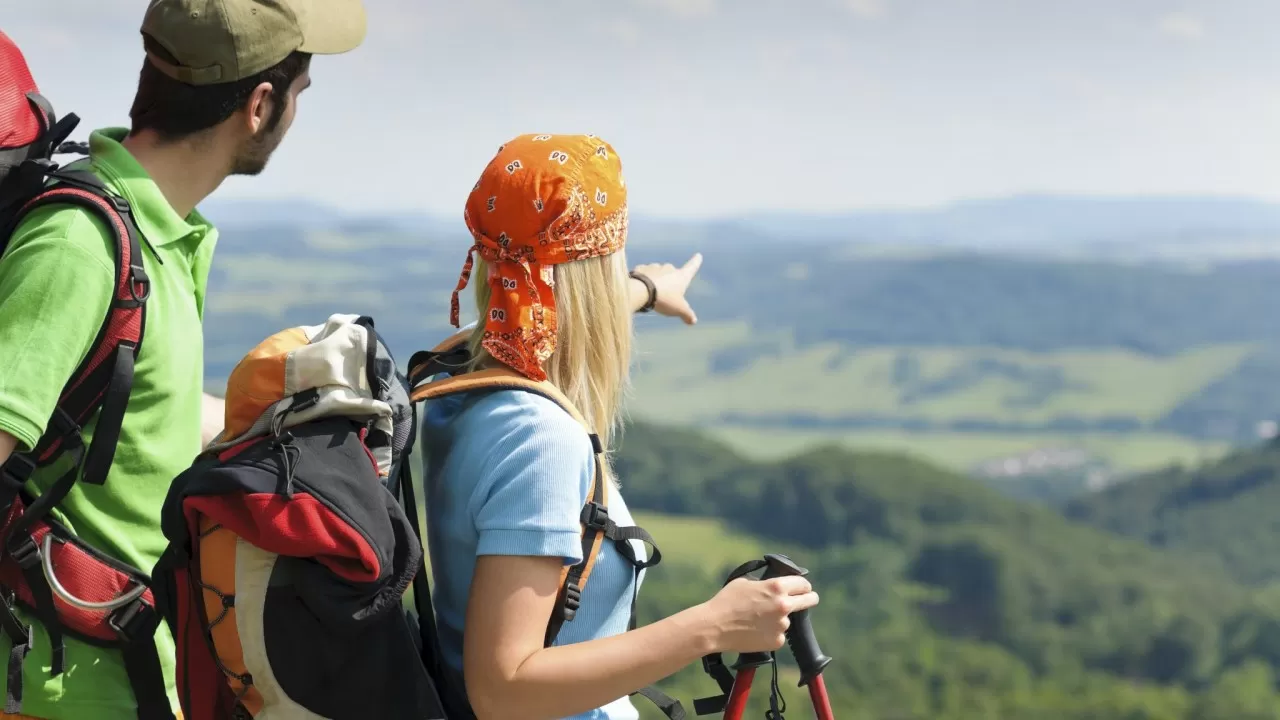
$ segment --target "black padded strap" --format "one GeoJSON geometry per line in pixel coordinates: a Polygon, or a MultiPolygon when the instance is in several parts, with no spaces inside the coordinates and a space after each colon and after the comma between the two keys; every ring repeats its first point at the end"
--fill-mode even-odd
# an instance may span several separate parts
{"type": "Polygon", "coordinates": [[[370,387],[370,391],[374,400],[384,400],[382,386],[379,380],[377,369],[377,358],[378,338],[373,319],[368,316],[360,316],[353,323],[366,329],[366,379],[370,387]]]}
{"type": "Polygon", "coordinates": [[[6,669],[6,694],[4,714],[17,714],[21,712],[22,700],[23,662],[32,645],[32,628],[20,622],[15,612],[16,597],[11,593],[0,599],[0,626],[11,641],[11,648],[6,669]]]}
{"type": "Polygon", "coordinates": [[[439,374],[457,375],[465,369],[471,358],[468,344],[464,343],[453,349],[445,352],[419,351],[410,357],[408,381],[411,387],[415,387],[427,378],[439,374]]]}
{"type": "Polygon", "coordinates": [[[63,627],[54,604],[52,591],[42,569],[42,553],[34,538],[26,533],[9,541],[9,551],[20,569],[34,601],[36,615],[49,637],[51,654],[50,676],[56,677],[65,669],[65,647],[63,627]]]}
{"type": "Polygon", "coordinates": [[[140,633],[121,651],[125,667],[135,698],[138,720],[176,720],[170,704],[154,634],[160,618],[154,610],[143,604],[144,611],[149,617],[138,621],[144,623],[140,633]]]}
{"type": "Polygon", "coordinates": [[[409,517],[414,534],[423,549],[422,557],[412,583],[414,599],[422,645],[422,658],[430,676],[434,678],[441,678],[441,655],[426,565],[427,549],[422,534],[411,469],[411,458],[409,453],[405,453],[401,459],[400,483],[404,510],[409,517]]]}
{"type": "Polygon", "coordinates": [[[25,626],[22,633],[13,639],[8,661],[6,675],[6,682],[7,690],[4,710],[4,714],[20,714],[22,709],[23,681],[23,663],[32,645],[32,632],[30,626],[25,626]]]}
{"type": "Polygon", "coordinates": [[[81,481],[99,486],[105,483],[114,457],[115,449],[119,439],[130,396],[134,376],[136,347],[132,343],[120,342],[115,353],[111,376],[104,394],[92,440],[86,456],[81,481]]]}
{"type": "Polygon", "coordinates": [[[681,703],[655,687],[649,686],[632,694],[642,696],[654,703],[663,714],[670,720],[685,720],[687,714],[681,703]]]}
{"type": "Polygon", "coordinates": [[[76,461],[71,468],[56,480],[51,487],[28,505],[18,520],[12,526],[6,551],[13,554],[24,536],[29,536],[32,526],[46,516],[52,507],[58,504],[69,492],[77,479],[83,459],[83,445],[77,445],[71,450],[76,461]]]}

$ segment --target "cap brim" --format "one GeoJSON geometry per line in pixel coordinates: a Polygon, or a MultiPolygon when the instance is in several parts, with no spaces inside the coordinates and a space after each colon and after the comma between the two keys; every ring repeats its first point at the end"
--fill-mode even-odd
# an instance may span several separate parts
{"type": "Polygon", "coordinates": [[[303,43],[297,50],[312,54],[341,54],[356,49],[365,39],[367,28],[366,14],[361,0],[294,0],[293,4],[303,36],[303,43]]]}

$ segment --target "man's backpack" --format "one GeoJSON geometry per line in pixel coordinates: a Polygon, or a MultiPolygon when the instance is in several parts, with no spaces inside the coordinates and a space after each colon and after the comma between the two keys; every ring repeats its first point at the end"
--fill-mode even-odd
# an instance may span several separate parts
{"type": "MultiPolygon", "coordinates": [[[[189,720],[280,717],[451,720],[473,717],[461,679],[444,667],[437,637],[411,465],[417,402],[453,393],[517,387],[544,394],[577,414],[553,387],[501,372],[475,373],[417,384],[411,380],[456,370],[464,349],[458,336],[434,351],[415,354],[408,377],[401,373],[369,318],[337,314],[320,326],[290,328],[265,340],[239,363],[229,378],[226,400],[227,428],[173,484],[162,512],[162,525],[170,545],[153,572],[157,600],[177,642],[177,678],[184,716],[189,720]],[[415,610],[407,611],[401,603],[412,586],[415,610]]],[[[637,528],[619,528],[607,518],[607,494],[599,476],[583,512],[584,562],[566,572],[558,608],[548,623],[548,644],[564,621],[571,621],[601,542],[608,537],[631,550],[626,538],[651,539],[637,528]]],[[[672,709],[670,718],[684,717],[678,703],[648,689],[643,693],[672,709]]]]}
{"type": "Polygon", "coordinates": [[[43,436],[30,452],[15,453],[0,469],[0,626],[14,644],[7,662],[6,714],[21,711],[23,661],[31,643],[31,629],[21,623],[13,608],[20,606],[34,613],[50,636],[54,677],[64,670],[63,637],[69,635],[89,643],[121,650],[142,718],[173,718],[153,637],[159,622],[146,574],[89,546],[49,514],[78,481],[100,485],[107,479],[132,386],[135,359],[143,338],[145,303],[151,291],[140,247],[145,240],[137,228],[127,201],[109,190],[89,171],[60,168],[52,159],[54,153],[87,152],[85,146],[64,142],[80,120],[72,113],[58,120],[49,101],[41,95],[20,50],[0,32],[0,273],[8,241],[22,219],[34,210],[52,205],[82,209],[96,215],[113,234],[116,281],[113,300],[89,352],[67,381],[43,436]],[[32,494],[25,486],[35,469],[69,458],[68,468],[43,495],[32,494]],[[86,448],[80,428],[96,416],[92,443],[86,448]]]}

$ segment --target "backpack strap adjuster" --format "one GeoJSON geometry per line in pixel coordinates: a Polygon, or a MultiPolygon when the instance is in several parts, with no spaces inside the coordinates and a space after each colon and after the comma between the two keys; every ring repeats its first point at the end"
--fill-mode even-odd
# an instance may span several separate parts
{"type": "Polygon", "coordinates": [[[574,617],[581,604],[581,589],[576,582],[571,581],[566,584],[563,604],[564,608],[563,616],[565,621],[571,621],[574,617]]]}
{"type": "Polygon", "coordinates": [[[580,522],[589,529],[605,531],[609,529],[611,522],[607,507],[601,505],[593,501],[584,505],[580,518],[580,522]]]}
{"type": "Polygon", "coordinates": [[[115,610],[108,616],[106,621],[108,625],[120,638],[126,644],[132,644],[135,639],[141,637],[150,637],[158,627],[160,616],[151,605],[139,597],[126,605],[115,610]]]}
{"type": "Polygon", "coordinates": [[[0,465],[0,484],[5,492],[10,491],[15,493],[21,489],[33,474],[37,466],[35,461],[25,454],[12,454],[7,461],[0,465]]]}
{"type": "Polygon", "coordinates": [[[27,571],[40,563],[41,557],[40,550],[33,537],[25,532],[10,538],[6,548],[8,553],[22,570],[27,571]]]}

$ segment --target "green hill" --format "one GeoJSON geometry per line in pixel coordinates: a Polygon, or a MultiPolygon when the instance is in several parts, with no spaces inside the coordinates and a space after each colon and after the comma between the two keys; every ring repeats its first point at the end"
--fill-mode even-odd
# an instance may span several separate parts
{"type": "MultiPolygon", "coordinates": [[[[664,564],[650,572],[640,604],[642,622],[654,620],[714,594],[729,568],[764,551],[786,551],[811,570],[824,602],[814,614],[824,648],[836,659],[827,674],[842,718],[1209,718],[1276,717],[1233,713],[1280,708],[1273,684],[1280,657],[1280,614],[1267,597],[1233,581],[1214,558],[1188,556],[1076,524],[1049,509],[1017,502],[971,479],[905,456],[822,448],[776,462],[752,463],[724,445],[685,431],[634,424],[616,455],[625,493],[664,548],[664,564]]],[[[682,699],[711,694],[715,687],[692,667],[667,683],[682,699]]],[[[793,707],[806,701],[794,688],[788,698],[793,707]]]]}
{"type": "Polygon", "coordinates": [[[1142,476],[1099,494],[1075,499],[1063,509],[1069,518],[1184,554],[1197,554],[1218,559],[1240,582],[1256,585],[1280,582],[1280,519],[1280,444],[1273,443],[1253,449],[1241,450],[1217,462],[1195,467],[1176,467],[1142,476]]]}

